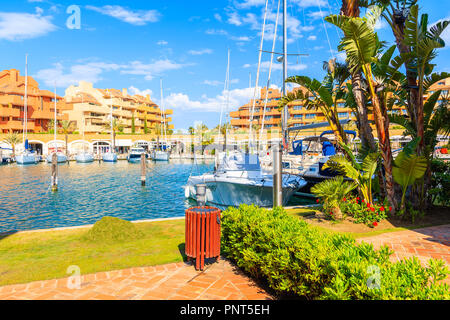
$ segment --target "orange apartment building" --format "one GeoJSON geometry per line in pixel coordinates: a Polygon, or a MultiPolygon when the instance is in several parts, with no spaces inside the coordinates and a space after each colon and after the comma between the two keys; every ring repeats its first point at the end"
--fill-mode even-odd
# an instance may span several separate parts
{"type": "MultiPolygon", "coordinates": [[[[12,69],[0,72],[0,133],[8,133],[12,132],[23,133],[24,112],[25,82],[25,77],[20,75],[18,70],[12,69]]],[[[27,99],[27,110],[28,114],[27,127],[29,133],[38,133],[48,131],[50,121],[54,119],[54,93],[47,90],[40,90],[37,82],[32,77],[28,76],[27,99]]],[[[62,97],[56,95],[57,103],[57,120],[68,120],[68,116],[61,113],[68,108],[65,103],[62,97]]]]}
{"type": "MultiPolygon", "coordinates": [[[[253,118],[253,124],[260,128],[262,124],[265,97],[268,89],[268,102],[266,107],[264,125],[265,129],[281,129],[281,112],[279,108],[279,101],[282,95],[279,89],[271,88],[267,89],[265,87],[261,89],[261,94],[260,98],[256,100],[253,118]]],[[[288,104],[289,115],[288,124],[289,127],[294,126],[303,125],[321,122],[326,122],[324,115],[320,110],[309,110],[304,107],[302,101],[295,101],[288,104]]],[[[253,104],[253,99],[248,103],[240,107],[238,111],[230,112],[231,121],[231,125],[238,129],[248,129],[250,121],[251,111],[253,104]]],[[[338,115],[341,120],[348,119],[356,120],[353,112],[350,108],[346,107],[344,102],[338,103],[338,115]]],[[[406,114],[406,110],[399,107],[394,107],[392,112],[406,114]]],[[[293,90],[300,90],[299,87],[293,90]]]]}

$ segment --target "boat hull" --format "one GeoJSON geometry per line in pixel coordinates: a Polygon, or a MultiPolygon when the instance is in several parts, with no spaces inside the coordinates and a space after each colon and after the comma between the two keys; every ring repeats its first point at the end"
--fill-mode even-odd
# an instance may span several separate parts
{"type": "Polygon", "coordinates": [[[83,153],[76,156],[76,162],[81,163],[89,163],[94,161],[94,156],[88,153],[83,153]]]}
{"type": "MultiPolygon", "coordinates": [[[[273,190],[272,183],[252,184],[246,183],[240,179],[223,181],[205,176],[203,180],[201,177],[191,177],[188,181],[188,183],[185,188],[185,196],[188,198],[196,199],[196,192],[195,187],[198,183],[202,183],[206,184],[206,199],[208,203],[225,207],[232,206],[236,207],[242,204],[253,205],[251,204],[261,207],[273,207],[273,190]]],[[[286,205],[297,190],[305,185],[307,183],[301,180],[301,183],[288,184],[286,183],[283,187],[283,198],[282,196],[283,205],[286,205]]]]}
{"type": "Polygon", "coordinates": [[[16,156],[16,163],[21,165],[32,164],[37,164],[38,162],[36,155],[32,154],[24,154],[16,156]]]}
{"type": "MultiPolygon", "coordinates": [[[[139,163],[141,160],[141,155],[129,155],[127,158],[128,162],[133,163],[139,163]]],[[[145,157],[147,160],[148,156],[148,155],[146,155],[145,157]]]]}
{"type": "MultiPolygon", "coordinates": [[[[67,162],[67,156],[62,154],[57,154],[57,163],[63,163],[67,162]]],[[[48,163],[52,163],[52,156],[54,155],[50,154],[49,154],[46,159],[46,160],[48,163]]]]}
{"type": "Polygon", "coordinates": [[[102,158],[104,162],[117,162],[117,154],[115,153],[106,153],[104,154],[103,154],[102,158]]]}
{"type": "Polygon", "coordinates": [[[156,161],[169,161],[169,154],[167,152],[163,152],[159,151],[153,154],[153,160],[156,161]]]}

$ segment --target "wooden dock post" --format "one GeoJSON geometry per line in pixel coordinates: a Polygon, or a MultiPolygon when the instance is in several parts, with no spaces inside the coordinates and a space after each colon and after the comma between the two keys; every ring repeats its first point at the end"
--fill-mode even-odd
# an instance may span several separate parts
{"type": "Polygon", "coordinates": [[[57,173],[58,169],[57,164],[57,154],[55,153],[53,153],[52,158],[52,171],[51,184],[51,188],[52,192],[56,192],[58,189],[58,180],[57,173]]]}
{"type": "Polygon", "coordinates": [[[145,186],[146,184],[146,156],[143,152],[141,155],[141,186],[145,186]]]}

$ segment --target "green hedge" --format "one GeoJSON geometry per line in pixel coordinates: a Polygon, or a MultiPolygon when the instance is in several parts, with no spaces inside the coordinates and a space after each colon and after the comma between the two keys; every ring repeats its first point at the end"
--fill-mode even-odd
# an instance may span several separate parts
{"type": "Polygon", "coordinates": [[[354,238],[343,234],[325,233],[292,216],[287,215],[283,209],[268,210],[252,206],[243,205],[238,208],[230,208],[223,212],[222,223],[222,249],[224,254],[253,277],[267,280],[268,284],[278,294],[293,294],[310,299],[450,299],[448,285],[441,282],[449,272],[442,260],[430,260],[428,267],[422,267],[416,257],[396,263],[389,262],[390,251],[386,246],[376,251],[371,244],[364,243],[356,245],[354,238]]]}

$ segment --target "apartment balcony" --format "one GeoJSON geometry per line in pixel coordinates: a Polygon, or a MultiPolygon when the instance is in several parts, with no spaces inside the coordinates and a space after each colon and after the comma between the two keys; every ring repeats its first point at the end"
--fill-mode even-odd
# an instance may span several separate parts
{"type": "Polygon", "coordinates": [[[171,125],[168,125],[168,129],[174,129],[174,125],[173,124],[169,124],[171,125]]]}
{"type": "Polygon", "coordinates": [[[23,125],[21,121],[13,120],[9,121],[1,121],[0,124],[3,129],[20,130],[24,129],[23,128],[23,125]]]}
{"type": "Polygon", "coordinates": [[[240,116],[240,112],[238,111],[234,111],[230,112],[230,117],[233,118],[239,118],[240,116]]]}
{"type": "MultiPolygon", "coordinates": [[[[231,119],[231,125],[234,126],[249,126],[249,120],[247,119],[231,119]]],[[[258,124],[258,122],[256,119],[252,121],[254,124],[258,124]]]]}
{"type": "Polygon", "coordinates": [[[167,117],[165,121],[168,122],[172,122],[172,117],[167,117]]]}
{"type": "Polygon", "coordinates": [[[20,109],[16,108],[0,106],[0,115],[4,117],[20,117],[21,114],[20,109]]]}
{"type": "Polygon", "coordinates": [[[165,115],[172,115],[173,114],[173,110],[172,109],[169,109],[165,110],[164,114],[165,112],[165,115]]]}
{"type": "MultiPolygon", "coordinates": [[[[20,106],[24,106],[24,101],[21,96],[5,95],[7,96],[0,96],[0,104],[6,105],[9,104],[20,106]]],[[[27,103],[28,106],[32,105],[32,103],[30,99],[29,99],[27,103]]]]}

